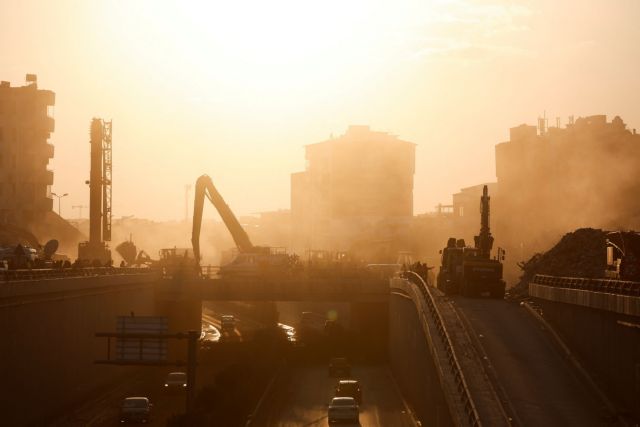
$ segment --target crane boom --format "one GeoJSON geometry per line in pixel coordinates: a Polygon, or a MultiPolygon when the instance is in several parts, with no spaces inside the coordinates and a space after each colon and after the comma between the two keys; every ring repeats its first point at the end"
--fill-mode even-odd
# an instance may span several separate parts
{"type": "Polygon", "coordinates": [[[192,242],[195,260],[199,265],[200,259],[200,235],[205,195],[216,208],[222,219],[229,231],[238,249],[241,253],[246,252],[252,252],[256,250],[251,242],[246,232],[242,227],[236,217],[217,190],[214,185],[211,179],[208,175],[202,175],[197,179],[195,187],[195,194],[193,215],[192,242]]]}
{"type": "Polygon", "coordinates": [[[481,257],[489,259],[492,248],[494,239],[491,234],[489,221],[490,219],[490,198],[488,194],[488,186],[484,184],[483,190],[483,194],[481,198],[480,208],[481,216],[481,227],[479,235],[474,237],[475,245],[480,251],[481,257]]]}

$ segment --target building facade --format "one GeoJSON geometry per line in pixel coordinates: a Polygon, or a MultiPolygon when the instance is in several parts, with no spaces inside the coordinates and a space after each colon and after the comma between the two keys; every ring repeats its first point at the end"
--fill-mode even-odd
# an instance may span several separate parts
{"type": "Polygon", "coordinates": [[[640,200],[637,196],[640,191],[640,137],[634,129],[629,129],[619,116],[609,122],[604,114],[570,120],[564,129],[560,126],[547,128],[543,119],[538,126],[521,125],[510,130],[510,140],[496,145],[496,171],[499,193],[495,199],[494,222],[498,228],[496,235],[510,247],[515,257],[524,259],[538,251],[545,250],[563,234],[581,227],[589,227],[611,229],[638,229],[640,225],[640,200]]]}
{"type": "Polygon", "coordinates": [[[305,146],[307,166],[305,171],[291,174],[291,212],[294,247],[302,249],[349,250],[357,240],[392,238],[398,227],[409,224],[413,215],[413,179],[415,164],[415,144],[400,139],[387,133],[373,131],[367,126],[350,126],[342,136],[305,146]],[[370,234],[374,226],[378,231],[377,237],[370,234]]]}
{"type": "Polygon", "coordinates": [[[0,82],[0,224],[10,224],[24,226],[40,221],[51,211],[53,202],[50,193],[50,188],[53,183],[53,172],[48,169],[48,164],[54,153],[54,146],[47,141],[54,130],[54,121],[51,112],[55,102],[55,95],[52,91],[38,89],[35,75],[27,75],[27,85],[14,87],[7,81],[0,82]]]}

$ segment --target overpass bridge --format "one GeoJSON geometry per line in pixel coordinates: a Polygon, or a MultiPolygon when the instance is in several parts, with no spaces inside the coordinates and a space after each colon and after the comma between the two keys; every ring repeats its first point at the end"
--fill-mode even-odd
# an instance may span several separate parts
{"type": "Polygon", "coordinates": [[[190,299],[204,301],[336,301],[352,303],[364,303],[387,302],[389,294],[388,279],[362,271],[358,274],[343,276],[338,275],[330,277],[316,277],[304,274],[280,276],[274,275],[266,275],[259,278],[253,277],[217,278],[183,277],[169,277],[161,279],[159,285],[159,291],[164,297],[172,299],[190,299]]]}
{"type": "MultiPolygon", "coordinates": [[[[0,328],[5,344],[0,360],[9,390],[37,399],[43,393],[50,397],[41,409],[49,414],[83,395],[116,372],[109,367],[96,368],[92,362],[103,350],[92,336],[97,330],[112,330],[115,316],[133,312],[137,315],[165,315],[176,320],[174,329],[201,323],[201,301],[277,301],[340,301],[359,306],[377,307],[373,315],[389,318],[389,364],[401,392],[420,420],[431,425],[610,425],[622,420],[639,420],[640,358],[640,297],[637,284],[587,281],[569,278],[535,277],[529,291],[546,323],[535,317],[530,309],[511,302],[445,296],[412,273],[390,279],[365,274],[340,277],[315,277],[307,275],[264,278],[260,281],[248,279],[164,277],[160,272],[146,269],[97,269],[72,272],[29,272],[6,274],[0,286],[0,328]],[[64,403],[56,397],[71,389],[75,390],[64,403]],[[45,388],[36,378],[51,378],[45,388]],[[552,328],[558,337],[550,337],[547,329],[552,328]],[[554,342],[559,337],[565,345],[554,342]]],[[[15,412],[23,414],[29,409],[16,402],[15,412]]]]}

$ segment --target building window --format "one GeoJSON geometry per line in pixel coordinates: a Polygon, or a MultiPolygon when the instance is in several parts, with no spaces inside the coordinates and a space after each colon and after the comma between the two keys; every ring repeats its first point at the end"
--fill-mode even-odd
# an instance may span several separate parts
{"type": "Polygon", "coordinates": [[[464,206],[460,206],[459,209],[459,217],[463,217],[464,215],[464,206]]]}

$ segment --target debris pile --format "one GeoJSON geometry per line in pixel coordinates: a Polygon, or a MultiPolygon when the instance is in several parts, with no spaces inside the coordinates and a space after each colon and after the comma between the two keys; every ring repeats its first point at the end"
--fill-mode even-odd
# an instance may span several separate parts
{"type": "Polygon", "coordinates": [[[607,232],[600,229],[582,228],[564,235],[560,241],[551,249],[544,253],[538,253],[526,262],[519,265],[523,272],[518,283],[511,291],[511,295],[528,296],[528,284],[536,274],[545,274],[559,276],[594,278],[603,278],[606,267],[606,260],[607,232]]]}

